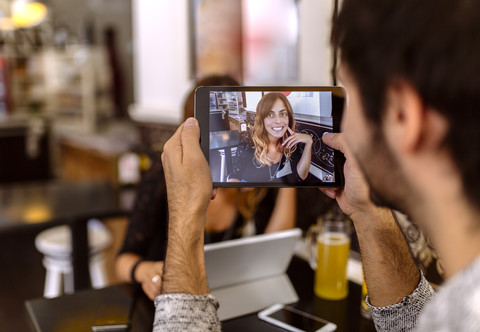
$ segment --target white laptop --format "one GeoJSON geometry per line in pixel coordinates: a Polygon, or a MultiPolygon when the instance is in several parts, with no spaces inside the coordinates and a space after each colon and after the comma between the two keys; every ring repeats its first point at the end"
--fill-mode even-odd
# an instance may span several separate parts
{"type": "Polygon", "coordinates": [[[211,292],[220,301],[220,307],[218,313],[221,321],[255,312],[277,303],[290,303],[298,301],[298,297],[286,273],[287,268],[294,253],[295,246],[302,233],[299,228],[279,232],[226,241],[205,245],[205,259],[208,282],[211,292]]]}

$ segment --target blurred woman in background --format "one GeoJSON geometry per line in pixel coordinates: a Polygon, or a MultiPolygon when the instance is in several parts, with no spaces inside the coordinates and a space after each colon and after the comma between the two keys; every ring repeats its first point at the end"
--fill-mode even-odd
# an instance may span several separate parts
{"type": "MultiPolygon", "coordinates": [[[[140,284],[146,295],[152,300],[160,293],[164,259],[167,241],[168,223],[166,189],[163,168],[160,158],[157,158],[138,186],[136,199],[123,245],[116,259],[116,269],[117,275],[122,281],[140,284]]],[[[209,243],[251,235],[283,230],[295,227],[296,221],[296,190],[292,188],[273,189],[259,188],[249,190],[234,188],[218,188],[216,197],[210,204],[207,211],[207,220],[205,226],[205,243],[209,243]]],[[[227,76],[212,76],[198,82],[186,100],[184,110],[184,119],[194,115],[194,91],[197,86],[209,86],[240,85],[236,81],[227,76]]]]}

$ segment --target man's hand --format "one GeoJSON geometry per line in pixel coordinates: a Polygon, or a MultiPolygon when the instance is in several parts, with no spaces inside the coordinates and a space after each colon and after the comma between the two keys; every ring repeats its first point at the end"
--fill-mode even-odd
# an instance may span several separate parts
{"type": "MultiPolygon", "coordinates": [[[[164,151],[162,155],[162,162],[164,167],[167,190],[170,224],[174,222],[183,222],[182,217],[196,215],[204,215],[212,195],[212,181],[209,167],[199,144],[200,133],[197,121],[193,118],[188,118],[185,123],[178,128],[176,132],[168,141],[164,147],[164,151]]],[[[202,232],[204,224],[197,224],[188,226],[197,226],[197,230],[201,225],[202,232]]]]}
{"type": "Polygon", "coordinates": [[[355,221],[365,214],[369,215],[376,212],[380,209],[372,203],[369,196],[369,187],[356,160],[350,152],[345,144],[343,134],[339,133],[326,133],[322,138],[323,142],[333,148],[342,152],[345,156],[346,161],[344,167],[345,187],[341,189],[334,188],[322,189],[320,190],[328,196],[336,199],[340,207],[345,214],[349,216],[355,221]]]}
{"type": "Polygon", "coordinates": [[[190,117],[176,132],[165,145],[162,160],[165,172],[169,212],[168,244],[163,276],[162,293],[205,294],[209,292],[205,269],[203,246],[204,232],[204,227],[206,219],[206,211],[210,200],[213,196],[210,170],[199,144],[200,132],[197,121],[190,117]]]}

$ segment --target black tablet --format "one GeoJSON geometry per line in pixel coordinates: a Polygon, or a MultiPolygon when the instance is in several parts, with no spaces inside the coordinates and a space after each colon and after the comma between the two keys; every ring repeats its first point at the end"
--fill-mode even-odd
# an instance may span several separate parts
{"type": "Polygon", "coordinates": [[[201,147],[209,163],[214,187],[342,187],[344,182],[343,173],[344,155],[322,143],[321,136],[327,132],[339,132],[345,100],[345,90],[341,87],[281,87],[264,86],[248,87],[202,86],[195,91],[195,116],[199,121],[201,133],[201,147]]]}

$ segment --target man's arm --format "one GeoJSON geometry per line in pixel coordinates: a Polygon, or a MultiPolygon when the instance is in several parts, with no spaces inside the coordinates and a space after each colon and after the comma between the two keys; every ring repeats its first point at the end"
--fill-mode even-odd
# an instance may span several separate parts
{"type": "MultiPolygon", "coordinates": [[[[335,149],[342,151],[345,155],[346,161],[344,170],[345,178],[345,187],[341,190],[326,189],[322,191],[329,196],[336,199],[342,210],[351,218],[354,223],[359,243],[364,274],[368,290],[370,303],[375,307],[383,307],[378,310],[373,309],[374,319],[376,313],[384,312],[385,306],[397,304],[403,301],[421,286],[423,294],[421,303],[417,303],[413,311],[404,312],[399,316],[410,315],[412,320],[416,323],[416,317],[428,300],[432,293],[425,284],[411,254],[407,243],[390,209],[375,206],[369,198],[369,188],[355,160],[348,150],[343,140],[342,134],[327,134],[323,136],[324,142],[335,149]]],[[[380,313],[376,318],[382,318],[380,313]]]]}
{"type": "Polygon", "coordinates": [[[162,295],[158,296],[155,301],[156,309],[154,323],[154,331],[170,331],[175,330],[202,331],[206,330],[219,331],[220,325],[216,311],[218,303],[213,296],[208,295],[209,290],[205,268],[203,245],[204,226],[208,204],[212,196],[212,182],[209,168],[199,145],[199,128],[196,119],[190,118],[182,125],[165,145],[162,160],[164,166],[169,210],[169,220],[168,243],[165,260],[162,287],[162,295]]]}
{"type": "Polygon", "coordinates": [[[418,285],[420,278],[420,274],[403,235],[394,218],[390,209],[378,208],[369,212],[367,212],[351,215],[351,218],[355,225],[360,248],[363,268],[369,294],[370,303],[375,306],[384,306],[400,302],[405,296],[412,293],[418,285]]]}

